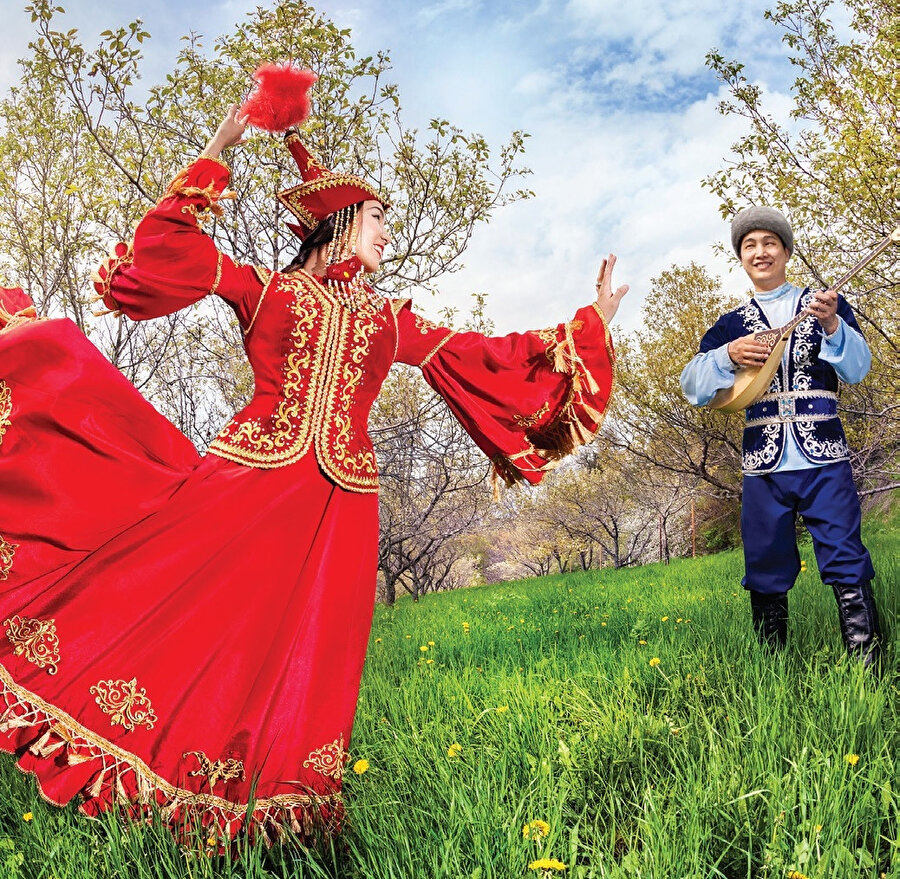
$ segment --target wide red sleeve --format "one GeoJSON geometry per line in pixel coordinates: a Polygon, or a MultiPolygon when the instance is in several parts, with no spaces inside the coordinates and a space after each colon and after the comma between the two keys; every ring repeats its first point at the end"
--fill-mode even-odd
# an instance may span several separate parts
{"type": "Polygon", "coordinates": [[[137,228],[132,245],[119,243],[92,276],[100,299],[109,310],[140,320],[170,314],[214,292],[232,304],[244,329],[249,327],[266,278],[266,271],[247,265],[239,265],[217,249],[212,239],[201,230],[200,222],[211,214],[222,215],[220,201],[234,196],[226,190],[229,177],[228,167],[217,160],[200,157],[173,180],[161,201],[144,216],[137,228]]]}
{"type": "Polygon", "coordinates": [[[543,330],[492,337],[440,327],[412,313],[408,301],[398,308],[398,361],[420,366],[427,382],[443,397],[459,421],[494,464],[495,473],[509,484],[523,480],[535,484],[566,455],[597,436],[612,391],[615,359],[611,336],[601,313],[594,304],[580,309],[571,321],[543,330]]]}

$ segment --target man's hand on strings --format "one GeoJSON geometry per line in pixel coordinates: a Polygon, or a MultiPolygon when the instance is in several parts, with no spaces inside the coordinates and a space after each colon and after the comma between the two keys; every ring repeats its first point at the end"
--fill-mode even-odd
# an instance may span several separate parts
{"type": "Polygon", "coordinates": [[[838,329],[839,321],[837,314],[837,304],[838,300],[837,293],[833,290],[820,290],[813,293],[812,299],[806,310],[817,319],[827,335],[831,335],[838,329]]]}
{"type": "Polygon", "coordinates": [[[728,342],[727,352],[733,363],[742,367],[758,367],[765,363],[772,349],[769,345],[756,339],[755,335],[751,334],[728,342]]]}

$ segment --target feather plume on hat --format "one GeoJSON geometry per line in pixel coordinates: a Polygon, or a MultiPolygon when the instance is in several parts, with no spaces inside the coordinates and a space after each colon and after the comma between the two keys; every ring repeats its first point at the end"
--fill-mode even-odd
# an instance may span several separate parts
{"type": "Polygon", "coordinates": [[[310,113],[309,89],[317,80],[317,75],[311,71],[294,67],[290,62],[278,64],[263,64],[253,74],[257,84],[252,93],[240,108],[239,114],[247,118],[250,125],[269,132],[279,132],[301,123],[307,119],[310,113]]]}
{"type": "Polygon", "coordinates": [[[285,142],[298,167],[303,182],[277,193],[277,198],[301,223],[287,225],[302,240],[327,216],[341,209],[368,199],[375,199],[387,207],[387,203],[374,187],[356,175],[332,172],[315,159],[300,139],[295,127],[305,121],[310,113],[309,89],[318,78],[312,71],[296,68],[289,62],[277,64],[263,64],[254,74],[257,85],[238,112],[252,126],[270,132],[286,131],[285,142]]]}

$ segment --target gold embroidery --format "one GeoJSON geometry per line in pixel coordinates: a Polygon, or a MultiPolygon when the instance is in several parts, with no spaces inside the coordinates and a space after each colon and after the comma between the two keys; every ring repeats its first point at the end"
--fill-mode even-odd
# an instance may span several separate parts
{"type": "MultiPolygon", "coordinates": [[[[111,293],[111,287],[115,273],[123,266],[130,266],[133,262],[133,241],[129,243],[119,242],[115,244],[106,260],[91,273],[91,279],[99,288],[98,294],[91,299],[92,303],[101,302],[108,306],[109,300],[117,304],[115,298],[111,293]],[[100,270],[105,268],[106,272],[105,276],[100,274],[100,270]]],[[[121,317],[121,310],[108,308],[101,311],[94,311],[93,316],[98,317],[110,314],[121,317]]]]}
{"type": "Polygon", "coordinates": [[[338,739],[312,752],[302,765],[306,768],[311,768],[315,771],[325,776],[337,779],[342,779],[344,767],[350,758],[349,753],[344,749],[343,734],[338,739]]]}
{"type": "Polygon", "coordinates": [[[29,305],[13,314],[8,311],[0,303],[0,335],[28,323],[39,320],[46,320],[46,318],[38,318],[36,310],[33,305],[29,305]]]}
{"type": "Polygon", "coordinates": [[[0,380],[0,442],[1,444],[7,429],[11,426],[10,416],[12,411],[12,395],[11,390],[5,381],[0,380]]]}
{"type": "Polygon", "coordinates": [[[211,761],[203,751],[191,751],[183,753],[183,758],[193,755],[197,758],[199,768],[188,773],[189,777],[202,776],[207,777],[210,790],[220,781],[224,782],[233,779],[244,781],[245,774],[243,761],[231,758],[224,760],[211,761]]]}
{"type": "Polygon", "coordinates": [[[377,465],[375,455],[371,448],[363,449],[354,456],[349,455],[347,444],[352,432],[353,423],[351,413],[354,394],[357,386],[363,376],[362,363],[368,351],[369,339],[378,329],[373,313],[360,310],[349,319],[354,322],[351,356],[344,363],[341,375],[343,380],[338,401],[338,409],[328,423],[333,423],[337,429],[332,442],[334,457],[344,468],[352,471],[357,478],[362,472],[371,476],[377,476],[377,465]]]}
{"type": "Polygon", "coordinates": [[[263,285],[267,285],[271,280],[274,274],[272,270],[260,265],[252,265],[251,267],[259,280],[263,285]]]}
{"type": "Polygon", "coordinates": [[[8,542],[0,534],[0,580],[6,580],[12,567],[15,551],[19,545],[8,542]]]}
{"type": "Polygon", "coordinates": [[[303,203],[306,196],[325,190],[345,186],[354,188],[368,195],[373,199],[380,202],[386,209],[390,206],[376,189],[360,178],[354,175],[329,173],[319,177],[309,180],[276,194],[279,201],[307,228],[312,229],[320,222],[303,203]]]}
{"type": "Polygon", "coordinates": [[[252,267],[263,286],[259,298],[250,321],[245,331],[245,335],[248,334],[255,324],[257,318],[261,307],[274,277],[274,273],[264,267],[255,265],[252,267]]]}
{"type": "Polygon", "coordinates": [[[212,295],[216,292],[221,280],[224,256],[222,252],[218,252],[217,264],[213,283],[208,295],[212,295]]]}
{"type": "MultiPolygon", "coordinates": [[[[224,215],[224,208],[218,203],[222,200],[232,199],[236,198],[236,194],[231,191],[218,189],[215,181],[210,182],[206,187],[202,187],[189,184],[191,166],[179,172],[169,185],[164,194],[163,199],[170,197],[179,197],[186,198],[199,197],[205,199],[206,205],[199,209],[201,213],[207,211],[218,217],[224,215]]],[[[182,207],[182,212],[189,212],[199,217],[198,211],[191,206],[182,207]]]]}
{"type": "Polygon", "coordinates": [[[534,331],[536,335],[540,338],[543,344],[548,348],[556,343],[557,334],[558,330],[558,326],[554,326],[539,330],[534,331]]]}
{"type": "Polygon", "coordinates": [[[135,677],[130,682],[121,679],[102,681],[90,688],[90,693],[95,696],[95,701],[105,714],[111,715],[110,724],[121,725],[127,730],[132,730],[137,726],[146,726],[148,730],[152,728],[158,719],[146,694],[145,687],[138,690],[135,677]]]}
{"type": "Polygon", "coordinates": [[[175,785],[155,772],[138,757],[83,726],[66,713],[15,682],[4,666],[0,663],[0,733],[16,728],[29,728],[35,735],[35,741],[45,742],[38,751],[38,756],[61,747],[63,758],[68,766],[95,761],[97,775],[88,796],[115,798],[124,783],[139,791],[155,791],[163,800],[155,800],[159,815],[167,822],[171,819],[182,821],[185,814],[193,814],[200,820],[208,819],[230,834],[250,822],[259,827],[291,827],[297,832],[296,822],[301,821],[306,831],[322,820],[322,807],[339,808],[342,800],[339,792],[317,794],[309,793],[280,794],[254,799],[251,808],[244,802],[235,802],[208,792],[197,793],[175,785]]]}
{"type": "Polygon", "coordinates": [[[395,317],[397,316],[404,306],[412,301],[411,299],[391,299],[389,301],[393,312],[395,317]]]}
{"type": "Polygon", "coordinates": [[[417,313],[413,314],[415,324],[422,335],[427,335],[434,330],[443,329],[440,325],[433,322],[421,316],[417,313]]]}
{"type": "Polygon", "coordinates": [[[440,340],[437,344],[419,364],[419,368],[424,367],[452,337],[456,335],[456,331],[450,331],[445,337],[440,340]]]}
{"type": "Polygon", "coordinates": [[[60,660],[58,639],[56,633],[54,619],[44,620],[23,618],[16,615],[4,621],[7,637],[13,646],[15,655],[23,655],[26,660],[35,664],[40,668],[48,667],[48,674],[55,674],[60,660]]]}
{"type": "Polygon", "coordinates": [[[272,277],[281,291],[294,294],[289,306],[294,322],[289,339],[291,349],[284,361],[281,396],[272,415],[229,422],[211,444],[208,451],[230,460],[262,468],[284,467],[302,458],[315,442],[316,455],[325,472],[341,486],[356,491],[373,491],[378,488],[377,463],[366,435],[362,437],[365,448],[351,455],[354,422],[351,416],[355,395],[364,375],[364,364],[373,335],[391,324],[384,297],[374,297],[354,311],[342,306],[326,287],[302,270],[272,277]]]}
{"type": "Polygon", "coordinates": [[[529,416],[515,415],[514,420],[521,428],[529,428],[533,426],[544,416],[549,412],[549,402],[545,402],[541,408],[536,411],[533,415],[529,416]]]}

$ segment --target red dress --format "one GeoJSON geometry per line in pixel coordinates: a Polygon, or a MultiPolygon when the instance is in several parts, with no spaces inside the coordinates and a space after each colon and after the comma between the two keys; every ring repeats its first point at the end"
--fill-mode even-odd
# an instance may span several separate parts
{"type": "Polygon", "coordinates": [[[20,290],[0,293],[0,455],[0,748],[17,755],[19,768],[36,774],[43,797],[60,805],[77,795],[89,815],[118,803],[138,816],[156,808],[173,827],[203,825],[226,838],[247,823],[272,839],[285,827],[304,834],[315,825],[335,829],[341,817],[340,792],[373,607],[377,553],[377,467],[366,427],[369,410],[393,361],[418,365],[505,479],[538,482],[560,456],[595,435],[611,390],[613,352],[600,312],[590,305],[559,327],[498,338],[454,332],[417,317],[406,302],[376,296],[351,304],[304,271],[286,274],[235,264],[199,229],[198,219],[224,195],[228,169],[203,158],[182,173],[137,228],[134,243],[101,267],[105,302],[136,320],[167,314],[215,292],[235,309],[257,385],[253,399],[220,433],[204,456],[143,398],[68,320],[32,320],[20,290]]]}

